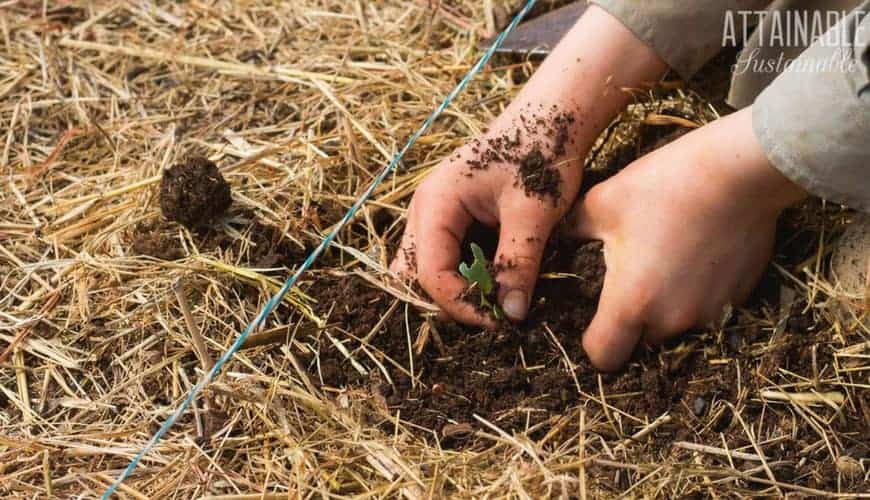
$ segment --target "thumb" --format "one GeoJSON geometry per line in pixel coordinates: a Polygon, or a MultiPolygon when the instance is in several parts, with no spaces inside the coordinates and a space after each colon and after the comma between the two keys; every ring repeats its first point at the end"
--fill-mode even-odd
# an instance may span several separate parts
{"type": "Polygon", "coordinates": [[[526,318],[537,279],[543,252],[554,224],[539,217],[529,217],[528,213],[520,214],[515,212],[502,214],[496,261],[498,270],[497,280],[499,284],[499,302],[509,320],[521,321],[526,318]]]}
{"type": "Polygon", "coordinates": [[[642,334],[643,325],[642,312],[636,304],[641,302],[634,300],[631,288],[616,285],[622,282],[613,271],[607,271],[597,312],[583,336],[582,342],[584,350],[594,366],[603,371],[615,371],[624,365],[630,358],[642,334]]]}

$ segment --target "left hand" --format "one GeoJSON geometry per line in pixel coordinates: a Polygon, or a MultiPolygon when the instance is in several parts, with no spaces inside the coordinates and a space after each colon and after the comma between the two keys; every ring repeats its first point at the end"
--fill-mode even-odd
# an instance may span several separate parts
{"type": "Polygon", "coordinates": [[[807,195],[770,165],[753,132],[750,108],[718,120],[634,162],[614,177],[590,190],[571,212],[568,232],[579,238],[603,240],[607,271],[598,310],[583,338],[583,346],[594,366],[604,370],[616,370],[627,361],[641,338],[654,345],[689,329],[721,320],[725,306],[742,304],[755,286],[772,253],[776,223],[781,210],[807,195]]]}

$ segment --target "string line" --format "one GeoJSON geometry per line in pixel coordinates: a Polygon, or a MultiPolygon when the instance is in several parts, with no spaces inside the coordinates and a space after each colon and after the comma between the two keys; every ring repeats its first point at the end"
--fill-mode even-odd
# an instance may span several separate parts
{"type": "Polygon", "coordinates": [[[213,380],[228,360],[238,351],[252,331],[256,330],[303,274],[311,266],[370,197],[374,191],[396,167],[407,152],[478,73],[489,60],[503,41],[514,29],[535,4],[537,0],[528,0],[509,24],[498,36],[477,62],[408,140],[404,147],[398,152],[348,210],[338,224],[327,234],[296,271],[285,282],[276,294],[272,296],[255,318],[241,333],[234,342],[195,386],[191,390],[175,411],[171,414],[143,448],[131,461],[109,488],[102,495],[102,500],[108,500],[126,478],[128,478],[142,459],[160,440],[176,421],[187,409],[204,387],[213,380]]]}

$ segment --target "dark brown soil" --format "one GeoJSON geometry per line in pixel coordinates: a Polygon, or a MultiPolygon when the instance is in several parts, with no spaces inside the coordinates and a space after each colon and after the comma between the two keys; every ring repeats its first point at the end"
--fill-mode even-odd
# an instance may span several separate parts
{"type": "MultiPolygon", "coordinates": [[[[578,343],[594,312],[597,298],[599,276],[602,272],[599,244],[574,245],[558,241],[548,247],[543,271],[579,272],[597,262],[588,277],[540,280],[528,320],[519,326],[505,324],[491,332],[452,324],[431,321],[428,342],[408,360],[417,335],[426,320],[413,310],[396,309],[368,341],[365,349],[383,365],[388,377],[360,347],[360,342],[387,312],[395,299],[355,277],[320,276],[308,293],[317,299],[323,313],[332,308],[329,320],[332,338],[343,339],[344,347],[369,372],[362,376],[328,339],[314,335],[304,340],[318,352],[307,359],[311,380],[328,392],[349,388],[368,393],[377,409],[368,422],[392,434],[397,417],[419,436],[448,448],[483,446],[489,441],[476,439],[475,431],[495,433],[481,418],[509,434],[522,431],[535,440],[549,434],[557,441],[573,437],[577,428],[564,422],[575,422],[578,400],[592,401],[604,393],[612,410],[649,422],[667,412],[673,420],[656,431],[654,444],[664,456],[673,453],[672,442],[683,441],[718,443],[726,440],[730,448],[752,445],[728,404],[743,401],[741,416],[757,428],[776,429],[788,420],[790,437],[764,449],[771,462],[788,461],[793,469],[777,471],[799,484],[828,490],[838,488],[836,470],[820,470],[818,460],[801,461],[801,450],[818,439],[810,423],[789,417],[787,409],[762,404],[754,395],[772,383],[783,383],[792,373],[812,377],[812,351],[816,349],[818,366],[830,366],[837,345],[820,325],[801,313],[803,303],[785,311],[787,328],[776,335],[759,327],[758,315],[762,311],[777,311],[766,303],[752,302],[725,327],[722,335],[691,333],[654,352],[640,347],[621,374],[600,374],[590,365],[578,343]],[[414,383],[408,374],[413,364],[414,383]]],[[[849,456],[859,460],[870,456],[870,445],[863,433],[870,421],[870,397],[859,391],[855,403],[858,410],[831,422],[849,456]]],[[[615,427],[600,429],[606,439],[627,438],[615,427]]]]}
{"type": "MultiPolygon", "coordinates": [[[[571,360],[585,390],[594,390],[595,379],[587,376],[594,371],[581,353],[579,341],[595,310],[598,284],[575,278],[541,280],[526,324],[517,326],[505,323],[493,331],[483,331],[450,323],[430,322],[430,338],[420,354],[414,357],[415,382],[386,358],[408,369],[408,345],[404,314],[394,313],[369,343],[389,375],[390,382],[359,348],[357,341],[345,345],[370,371],[370,376],[363,377],[327,339],[320,339],[319,362],[311,361],[312,377],[327,387],[366,386],[382,401],[385,418],[399,410],[402,419],[435,432],[445,445],[458,445],[471,435],[468,431],[484,428],[473,416],[479,416],[509,431],[521,431],[561,416],[576,402],[577,389],[562,348],[571,360]],[[590,298],[577,294],[578,285],[590,292],[590,298]]],[[[364,338],[386,312],[393,300],[356,277],[332,278],[309,291],[327,309],[336,304],[328,321],[347,330],[351,338],[364,338]]],[[[563,242],[548,251],[546,270],[570,270],[575,263],[595,264],[594,279],[604,272],[599,243],[580,246],[563,242]]],[[[414,335],[426,320],[413,311],[409,311],[410,333],[414,335]]],[[[391,419],[384,418],[382,425],[391,427],[391,419]]]]}
{"type": "Polygon", "coordinates": [[[597,301],[602,288],[606,269],[601,265],[603,245],[601,242],[590,242],[584,247],[586,251],[576,253],[568,268],[565,271],[576,274],[579,278],[577,283],[578,287],[577,290],[584,298],[597,301]]]}
{"type": "Polygon", "coordinates": [[[412,272],[412,273],[416,273],[417,269],[416,244],[412,242],[408,245],[402,248],[402,252],[404,253],[404,257],[408,267],[412,272]]]}
{"type": "Polygon", "coordinates": [[[189,228],[205,226],[222,215],[230,207],[232,200],[230,187],[214,163],[203,157],[192,157],[182,164],[176,164],[163,173],[160,186],[160,204],[163,215],[169,220],[176,221],[189,228]]]}
{"type": "Polygon", "coordinates": [[[169,233],[157,223],[153,222],[148,222],[137,225],[133,234],[132,250],[136,255],[144,255],[167,261],[175,260],[183,257],[183,252],[175,235],[169,233]]]}
{"type": "Polygon", "coordinates": [[[549,197],[556,203],[560,196],[559,184],[561,179],[561,176],[558,170],[547,164],[547,161],[540,149],[535,148],[521,159],[518,173],[521,184],[527,196],[537,196],[542,199],[549,197]]]}
{"type": "MultiPolygon", "coordinates": [[[[300,263],[307,255],[313,247],[299,245],[290,240],[276,227],[262,222],[251,212],[242,210],[233,215],[249,220],[242,231],[242,238],[232,236],[223,230],[207,227],[197,227],[191,232],[201,252],[220,252],[225,260],[237,262],[266,274],[280,275],[300,263]]],[[[149,256],[163,260],[175,260],[184,257],[185,253],[178,235],[178,226],[159,218],[137,224],[130,235],[131,247],[135,254],[149,256]]]]}

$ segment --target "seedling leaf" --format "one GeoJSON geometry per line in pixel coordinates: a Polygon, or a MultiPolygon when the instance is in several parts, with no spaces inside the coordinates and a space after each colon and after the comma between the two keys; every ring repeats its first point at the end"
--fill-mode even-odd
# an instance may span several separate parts
{"type": "Polygon", "coordinates": [[[480,301],[481,305],[491,310],[493,317],[500,320],[504,317],[503,312],[498,304],[490,302],[487,298],[494,290],[494,279],[490,274],[487,266],[488,262],[481,248],[476,244],[472,242],[471,247],[474,260],[470,266],[464,262],[460,264],[459,271],[469,284],[478,288],[480,295],[480,301]]]}
{"type": "Polygon", "coordinates": [[[483,295],[487,295],[491,293],[493,289],[493,280],[488,271],[486,258],[481,248],[476,244],[472,242],[471,247],[474,259],[470,267],[465,263],[461,263],[459,270],[463,277],[468,281],[470,285],[477,285],[483,295]]]}

